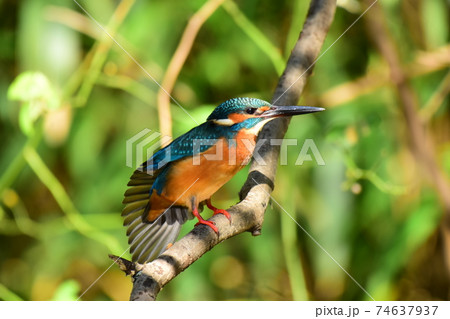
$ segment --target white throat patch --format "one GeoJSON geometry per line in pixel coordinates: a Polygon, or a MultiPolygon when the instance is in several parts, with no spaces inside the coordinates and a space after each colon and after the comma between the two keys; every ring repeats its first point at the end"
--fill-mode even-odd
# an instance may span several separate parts
{"type": "Polygon", "coordinates": [[[228,119],[219,119],[213,120],[214,123],[218,125],[225,126],[231,126],[235,124],[232,120],[227,118],[228,119]]]}
{"type": "Polygon", "coordinates": [[[248,129],[247,128],[247,132],[255,135],[258,135],[261,130],[266,123],[274,119],[275,118],[268,118],[261,121],[253,127],[252,127],[248,129]]]}

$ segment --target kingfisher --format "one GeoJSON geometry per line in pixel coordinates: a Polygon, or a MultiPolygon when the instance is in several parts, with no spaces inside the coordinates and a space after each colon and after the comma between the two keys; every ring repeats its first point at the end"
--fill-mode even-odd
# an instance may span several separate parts
{"type": "Polygon", "coordinates": [[[323,108],[307,106],[277,106],[263,100],[252,98],[235,98],[226,101],[215,108],[205,122],[185,133],[158,151],[138,168],[131,176],[123,201],[124,207],[122,214],[127,231],[128,241],[133,262],[144,264],[153,260],[163,253],[176,239],[184,223],[189,219],[196,217],[199,224],[207,225],[218,234],[218,230],[214,222],[203,219],[199,212],[205,204],[215,214],[223,214],[231,221],[230,214],[225,210],[214,207],[211,202],[211,196],[249,162],[255,148],[257,136],[266,123],[276,118],[323,111],[323,108]]]}

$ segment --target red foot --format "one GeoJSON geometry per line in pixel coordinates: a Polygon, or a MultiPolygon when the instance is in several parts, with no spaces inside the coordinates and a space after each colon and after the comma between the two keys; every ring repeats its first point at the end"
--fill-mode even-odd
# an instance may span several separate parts
{"type": "Polygon", "coordinates": [[[219,214],[223,214],[230,222],[231,224],[231,216],[227,211],[223,209],[219,209],[215,207],[211,204],[211,200],[209,198],[206,202],[207,207],[213,211],[213,215],[219,214]]]}
{"type": "Polygon", "coordinates": [[[198,223],[195,224],[195,226],[199,225],[200,224],[206,225],[210,227],[217,235],[218,233],[218,228],[216,227],[214,222],[210,221],[204,220],[198,212],[197,208],[196,207],[193,211],[193,215],[198,219],[198,223]]]}

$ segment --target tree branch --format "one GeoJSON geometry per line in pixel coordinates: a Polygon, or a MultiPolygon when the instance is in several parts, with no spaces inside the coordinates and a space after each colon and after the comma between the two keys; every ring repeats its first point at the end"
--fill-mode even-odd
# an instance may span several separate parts
{"type": "MultiPolygon", "coordinates": [[[[279,139],[283,138],[291,120],[283,118],[269,122],[259,136],[259,141],[265,141],[258,150],[264,163],[254,161],[251,165],[248,178],[240,192],[241,202],[228,209],[232,219],[232,224],[222,215],[215,215],[210,220],[215,222],[219,230],[219,235],[215,234],[210,228],[202,225],[196,227],[184,237],[178,241],[155,260],[145,265],[131,263],[121,258],[111,257],[122,266],[122,270],[134,273],[133,289],[129,300],[154,300],[162,287],[217,244],[231,237],[249,230],[254,235],[260,234],[266,208],[273,188],[279,153],[279,146],[271,146],[268,139],[279,139]]],[[[333,20],[336,4],[335,0],[312,0],[303,29],[287,63],[286,68],[280,79],[274,94],[273,102],[279,105],[295,105],[298,101],[308,78],[312,71],[312,66],[320,51],[329,28],[333,20]]]]}

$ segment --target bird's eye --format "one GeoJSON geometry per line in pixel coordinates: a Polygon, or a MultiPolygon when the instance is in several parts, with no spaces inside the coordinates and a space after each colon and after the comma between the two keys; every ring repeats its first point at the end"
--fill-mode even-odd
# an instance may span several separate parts
{"type": "Polygon", "coordinates": [[[248,114],[254,114],[256,112],[257,108],[249,107],[245,109],[245,112],[248,114]]]}

